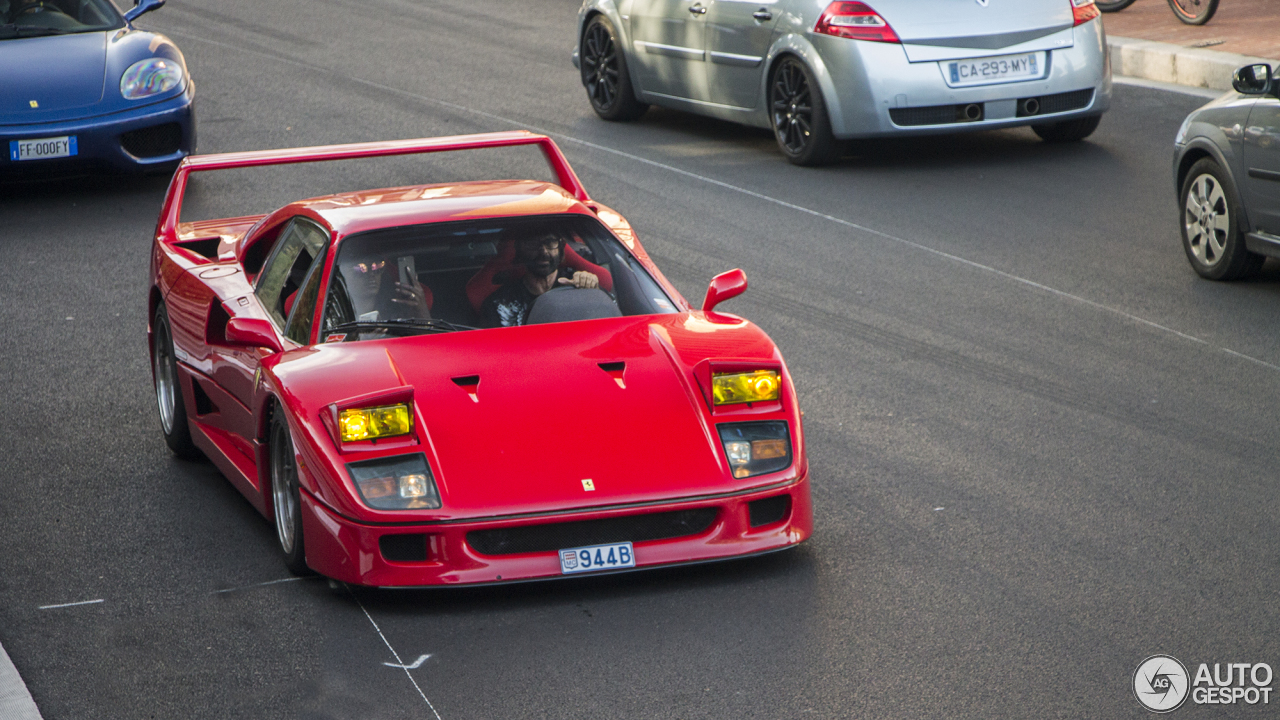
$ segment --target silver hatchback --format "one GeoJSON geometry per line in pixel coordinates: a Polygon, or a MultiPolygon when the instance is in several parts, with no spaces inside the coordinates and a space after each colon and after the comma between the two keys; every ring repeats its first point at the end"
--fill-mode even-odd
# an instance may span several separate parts
{"type": "Polygon", "coordinates": [[[791,162],[804,165],[822,164],[836,156],[840,140],[914,134],[929,134],[1028,125],[1047,141],[1079,141],[1093,132],[1110,102],[1111,80],[1105,35],[1094,0],[873,0],[869,3],[821,0],[585,0],[579,12],[578,42],[573,57],[595,112],[607,120],[637,119],[651,103],[773,130],[782,151],[791,162]]]}

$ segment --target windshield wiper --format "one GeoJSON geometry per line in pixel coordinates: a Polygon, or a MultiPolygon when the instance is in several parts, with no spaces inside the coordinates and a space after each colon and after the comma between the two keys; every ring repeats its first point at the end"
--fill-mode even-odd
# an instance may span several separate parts
{"type": "Polygon", "coordinates": [[[0,38],[4,39],[20,37],[32,37],[48,35],[59,35],[70,34],[74,31],[46,27],[23,25],[17,25],[10,23],[8,24],[0,25],[0,38]]]}
{"type": "Polygon", "coordinates": [[[402,329],[406,328],[434,330],[440,332],[446,332],[479,329],[474,327],[452,323],[444,320],[434,319],[407,318],[376,321],[360,321],[343,323],[325,331],[328,332],[351,330],[402,329]]]}

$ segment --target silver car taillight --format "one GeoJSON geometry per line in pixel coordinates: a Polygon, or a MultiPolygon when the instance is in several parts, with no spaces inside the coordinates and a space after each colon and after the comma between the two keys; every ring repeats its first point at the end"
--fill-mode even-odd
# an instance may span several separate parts
{"type": "Polygon", "coordinates": [[[901,43],[900,39],[888,23],[877,13],[863,2],[851,2],[838,0],[829,4],[814,27],[814,32],[851,39],[892,43],[901,43]]]}

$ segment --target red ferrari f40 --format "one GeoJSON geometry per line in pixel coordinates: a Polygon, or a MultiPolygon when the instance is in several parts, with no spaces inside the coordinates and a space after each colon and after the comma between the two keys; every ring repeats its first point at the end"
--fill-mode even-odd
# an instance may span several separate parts
{"type": "Polygon", "coordinates": [[[429,586],[523,581],[735,558],[793,547],[811,535],[812,515],[803,428],[793,381],[776,345],[754,324],[715,308],[747,287],[741,269],[715,277],[700,308],[693,308],[658,270],[623,217],[590,198],[552,140],[523,131],[491,134],[187,157],[174,174],[157,228],[151,263],[149,345],[162,434],[179,457],[207,456],[263,515],[272,520],[288,570],[369,586],[429,586]],[[295,202],[266,215],[182,223],[183,196],[192,173],[256,166],[514,146],[535,145],[546,158],[559,184],[521,180],[459,182],[348,192],[295,202]]]}

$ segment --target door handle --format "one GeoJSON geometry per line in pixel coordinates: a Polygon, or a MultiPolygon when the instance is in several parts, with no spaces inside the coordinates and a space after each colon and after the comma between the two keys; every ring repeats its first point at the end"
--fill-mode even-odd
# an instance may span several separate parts
{"type": "Polygon", "coordinates": [[[695,3],[695,4],[688,8],[689,12],[698,15],[703,15],[707,13],[707,8],[703,6],[699,3],[695,3]]]}
{"type": "Polygon", "coordinates": [[[770,12],[762,8],[754,13],[753,14],[754,19],[759,22],[765,22],[771,20],[773,16],[770,12]]]}

